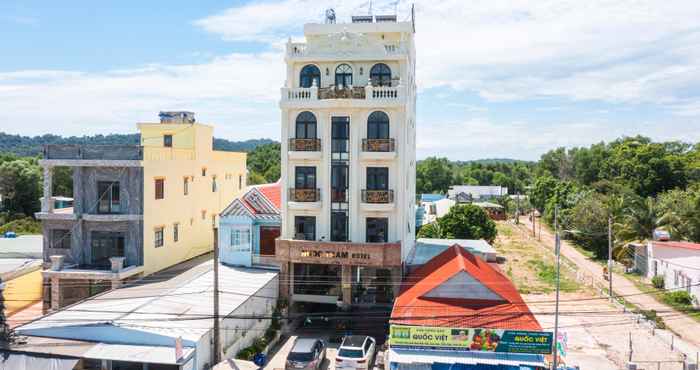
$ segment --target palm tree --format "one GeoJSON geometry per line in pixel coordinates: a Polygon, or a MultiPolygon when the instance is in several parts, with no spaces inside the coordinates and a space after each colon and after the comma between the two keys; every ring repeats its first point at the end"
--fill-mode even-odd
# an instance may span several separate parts
{"type": "Polygon", "coordinates": [[[651,196],[646,198],[639,198],[632,201],[625,209],[625,213],[622,217],[618,233],[622,240],[631,241],[641,241],[653,238],[654,231],[658,228],[668,225],[673,220],[674,216],[671,212],[665,213],[656,200],[651,196]]]}

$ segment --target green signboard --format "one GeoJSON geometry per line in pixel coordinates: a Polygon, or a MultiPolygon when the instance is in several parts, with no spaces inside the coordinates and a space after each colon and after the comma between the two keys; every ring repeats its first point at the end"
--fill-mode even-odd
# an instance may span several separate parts
{"type": "Polygon", "coordinates": [[[511,330],[479,328],[461,328],[427,327],[392,325],[390,329],[390,345],[395,346],[428,347],[437,347],[479,351],[537,354],[551,354],[553,337],[552,332],[546,332],[511,330]]]}

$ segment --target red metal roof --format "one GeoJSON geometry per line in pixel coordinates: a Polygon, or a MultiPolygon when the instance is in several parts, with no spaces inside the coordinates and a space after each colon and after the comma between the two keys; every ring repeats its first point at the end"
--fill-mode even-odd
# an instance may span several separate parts
{"type": "Polygon", "coordinates": [[[260,185],[258,188],[265,197],[279,210],[281,207],[281,184],[279,180],[276,183],[260,185]]]}
{"type": "Polygon", "coordinates": [[[399,297],[395,300],[390,323],[408,325],[474,328],[517,329],[524,330],[542,330],[540,325],[525,303],[512,282],[499,271],[484,261],[455,244],[433,258],[410,275],[404,279],[399,297]],[[428,296],[430,292],[461,272],[465,272],[474,280],[473,284],[480,284],[482,291],[486,291],[492,298],[488,299],[469,297],[465,290],[463,297],[436,298],[428,296]]]}
{"type": "Polygon", "coordinates": [[[667,247],[687,249],[696,250],[700,250],[700,243],[695,243],[684,241],[653,241],[654,246],[655,245],[667,247]]]}

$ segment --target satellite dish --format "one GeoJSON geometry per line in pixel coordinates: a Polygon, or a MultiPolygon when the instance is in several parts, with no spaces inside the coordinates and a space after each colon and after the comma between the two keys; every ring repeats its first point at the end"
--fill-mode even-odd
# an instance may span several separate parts
{"type": "Polygon", "coordinates": [[[336,16],[335,12],[333,8],[330,8],[326,10],[325,15],[326,16],[325,23],[328,24],[335,24],[336,22],[336,16]]]}

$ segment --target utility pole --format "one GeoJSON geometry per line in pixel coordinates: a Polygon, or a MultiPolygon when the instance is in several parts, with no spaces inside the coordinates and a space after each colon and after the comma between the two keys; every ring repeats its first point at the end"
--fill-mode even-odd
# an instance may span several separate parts
{"type": "Polygon", "coordinates": [[[531,213],[532,222],[532,226],[533,238],[536,237],[536,232],[535,227],[536,221],[535,210],[533,209],[531,213]]]}
{"type": "Polygon", "coordinates": [[[213,270],[214,274],[213,304],[214,320],[213,331],[214,329],[213,348],[213,366],[221,362],[220,330],[219,313],[219,255],[218,230],[214,226],[214,266],[213,270]]]}
{"type": "Polygon", "coordinates": [[[517,195],[516,204],[515,224],[517,225],[519,224],[520,208],[520,195],[518,191],[517,195]]]}
{"type": "Polygon", "coordinates": [[[553,356],[553,370],[556,370],[558,367],[558,357],[557,348],[558,330],[559,308],[560,286],[560,238],[558,222],[558,205],[555,208],[554,220],[555,226],[555,243],[556,265],[556,293],[555,314],[554,335],[553,346],[554,351],[553,356]]]}
{"type": "Polygon", "coordinates": [[[609,215],[608,220],[608,269],[609,291],[609,296],[612,301],[613,298],[613,291],[612,287],[613,273],[612,247],[612,215],[609,215]]]}

